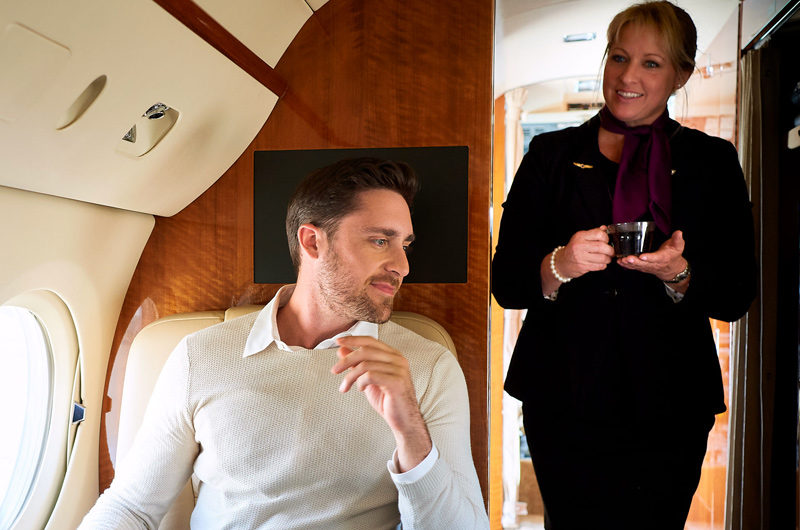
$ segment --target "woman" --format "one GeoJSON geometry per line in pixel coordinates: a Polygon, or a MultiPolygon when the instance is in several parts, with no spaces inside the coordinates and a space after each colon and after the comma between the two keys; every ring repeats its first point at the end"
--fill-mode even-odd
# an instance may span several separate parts
{"type": "Polygon", "coordinates": [[[687,81],[694,67],[697,34],[689,14],[666,1],[637,4],[616,15],[609,27],[603,79],[604,109],[581,126],[534,137],[506,200],[493,267],[493,294],[504,308],[529,309],[511,361],[505,389],[523,402],[524,425],[546,511],[548,530],[614,528],[682,529],[697,485],[714,415],[725,410],[721,375],[709,318],[732,321],[744,316],[754,298],[756,275],[752,213],[737,154],[730,143],[681,126],[667,115],[667,99],[687,81]],[[609,223],[652,220],[657,226],[652,252],[616,259],[606,231],[609,223]]]}

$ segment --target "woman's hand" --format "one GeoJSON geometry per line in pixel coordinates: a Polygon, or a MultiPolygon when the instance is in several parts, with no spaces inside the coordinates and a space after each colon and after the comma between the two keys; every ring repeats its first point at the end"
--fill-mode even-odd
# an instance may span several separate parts
{"type": "Polygon", "coordinates": [[[570,278],[577,278],[589,272],[604,270],[614,257],[613,247],[609,243],[609,237],[607,233],[607,227],[604,225],[594,229],[576,232],[571,238],[568,244],[556,255],[556,268],[561,275],[570,278]]]}
{"type": "Polygon", "coordinates": [[[625,268],[655,275],[662,281],[669,280],[685,269],[687,261],[682,255],[685,247],[685,243],[681,231],[675,231],[669,240],[662,244],[660,248],[654,252],[641,254],[640,256],[628,256],[618,259],[619,265],[625,268]]]}
{"type": "MultiPolygon", "coordinates": [[[[579,277],[589,272],[604,270],[614,257],[614,250],[609,244],[609,238],[607,232],[607,227],[604,225],[594,229],[576,232],[565,247],[557,252],[555,260],[555,266],[558,273],[563,277],[571,279],[579,277]]],[[[541,264],[542,292],[546,295],[554,292],[562,284],[552,273],[550,266],[551,253],[544,258],[541,264]]]]}

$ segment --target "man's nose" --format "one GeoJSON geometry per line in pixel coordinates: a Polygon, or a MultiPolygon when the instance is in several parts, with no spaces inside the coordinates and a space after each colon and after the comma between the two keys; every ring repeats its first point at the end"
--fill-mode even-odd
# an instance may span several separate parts
{"type": "Polygon", "coordinates": [[[410,270],[406,252],[400,245],[397,248],[393,249],[390,261],[387,263],[386,267],[389,271],[397,274],[402,278],[408,275],[410,270]]]}

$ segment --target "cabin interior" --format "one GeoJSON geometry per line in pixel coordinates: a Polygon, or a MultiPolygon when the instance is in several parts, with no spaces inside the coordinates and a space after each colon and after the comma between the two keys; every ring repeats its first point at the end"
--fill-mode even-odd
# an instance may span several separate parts
{"type": "MultiPolygon", "coordinates": [[[[120,436],[120,412],[131,346],[139,332],[158,319],[202,312],[224,312],[266,303],[283,284],[254,281],[254,159],[262,151],[467,146],[466,267],[464,282],[406,284],[397,297],[394,310],[422,315],[440,324],[451,337],[470,392],[472,453],[493,528],[541,528],[541,507],[514,404],[502,392],[504,366],[523,315],[500,309],[490,296],[490,259],[505,193],[530,135],[587,120],[603,103],[596,87],[609,18],[632,2],[583,0],[266,0],[231,3],[218,0],[4,0],[0,6],[0,359],[9,433],[0,453],[0,529],[74,529],[113,478],[120,436]],[[593,33],[594,39],[565,42],[565,35],[593,33]]],[[[800,187],[797,183],[800,149],[800,0],[685,0],[678,3],[694,16],[700,30],[698,67],[686,95],[677,97],[670,111],[682,123],[731,140],[738,148],[753,202],[760,272],[759,295],[748,315],[737,323],[714,323],[723,371],[728,379],[728,413],[719,416],[687,528],[743,530],[800,527],[798,490],[798,354],[800,350],[800,187]]]]}

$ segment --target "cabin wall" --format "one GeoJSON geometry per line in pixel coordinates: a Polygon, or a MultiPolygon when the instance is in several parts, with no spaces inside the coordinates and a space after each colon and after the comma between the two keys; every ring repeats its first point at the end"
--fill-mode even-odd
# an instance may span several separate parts
{"type": "Polygon", "coordinates": [[[430,2],[426,0],[331,0],[306,22],[275,68],[289,84],[289,92],[279,100],[267,122],[244,153],[212,187],[185,209],[171,218],[157,217],[155,227],[139,262],[124,301],[111,352],[107,378],[107,396],[100,450],[100,492],[112,481],[121,388],[130,340],[152,320],[171,314],[267,302],[281,286],[253,284],[253,151],[267,150],[361,147],[469,146],[469,282],[462,284],[404,285],[396,300],[395,309],[418,312],[439,321],[452,335],[467,382],[472,413],[471,434],[474,459],[485,498],[488,494],[488,350],[492,88],[493,0],[478,0],[430,2]]]}
{"type": "MultiPolygon", "coordinates": [[[[0,237],[0,304],[20,305],[34,311],[48,329],[57,363],[65,360],[62,346],[53,335],[51,327],[74,328],[83,381],[101,381],[105,372],[118,314],[136,263],[153,227],[153,216],[104,207],[0,186],[0,226],[4,227],[0,237]],[[51,304],[55,294],[69,311],[59,314],[51,304]],[[30,305],[33,299],[38,299],[37,308],[30,305]],[[50,320],[55,312],[58,323],[50,320]],[[43,318],[43,311],[50,316],[43,318]]],[[[98,434],[100,429],[100,416],[92,412],[101,409],[103,400],[102,387],[85,383],[77,400],[87,406],[87,417],[78,429],[67,469],[64,484],[53,519],[68,528],[74,528],[94,500],[81,493],[97,487],[98,434]]],[[[61,487],[61,481],[48,483],[36,487],[61,487]]],[[[59,421],[70,413],[68,409],[57,411],[59,421]]]]}

